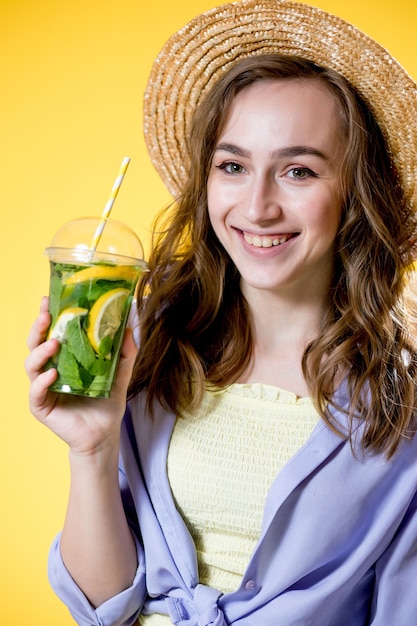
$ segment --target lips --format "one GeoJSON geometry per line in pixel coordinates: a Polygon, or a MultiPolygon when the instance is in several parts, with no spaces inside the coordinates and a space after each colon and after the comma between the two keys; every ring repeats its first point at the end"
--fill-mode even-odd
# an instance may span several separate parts
{"type": "Polygon", "coordinates": [[[258,248],[268,248],[278,246],[284,243],[294,236],[292,234],[288,234],[266,235],[261,236],[259,235],[254,235],[244,232],[243,231],[243,236],[245,240],[248,244],[258,248]]]}

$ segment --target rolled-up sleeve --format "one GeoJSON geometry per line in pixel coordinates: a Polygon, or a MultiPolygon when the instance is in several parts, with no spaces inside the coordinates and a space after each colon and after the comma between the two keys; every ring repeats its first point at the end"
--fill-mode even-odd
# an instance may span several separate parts
{"type": "Polygon", "coordinates": [[[72,616],[79,626],[131,626],[137,618],[142,607],[146,593],[144,564],[141,546],[136,539],[139,566],[131,586],[127,589],[106,601],[97,608],[93,608],[86,597],[70,575],[63,562],[60,550],[60,533],[51,546],[49,557],[48,572],[50,583],[55,592],[68,607],[72,616]]]}

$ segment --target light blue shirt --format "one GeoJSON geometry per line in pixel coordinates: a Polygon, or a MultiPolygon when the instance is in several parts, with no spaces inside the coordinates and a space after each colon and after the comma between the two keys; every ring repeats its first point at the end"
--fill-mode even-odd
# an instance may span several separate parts
{"type": "MultiPolygon", "coordinates": [[[[190,535],[174,503],[166,472],[167,452],[176,417],[158,406],[152,421],[146,411],[144,393],[131,400],[123,422],[120,461],[120,484],[129,521],[136,536],[139,566],[131,588],[110,599],[94,610],[70,576],[61,560],[58,537],[51,548],[49,570],[51,584],[80,626],[131,626],[142,611],[168,613],[176,626],[411,626],[417,623],[417,438],[403,441],[393,459],[361,451],[359,444],[363,426],[357,423],[352,442],[337,436],[321,420],[305,444],[277,475],[266,500],[261,534],[253,554],[248,556],[248,565],[240,586],[236,591],[222,595],[219,591],[199,584],[195,549],[190,535]]],[[[343,384],[336,394],[339,405],[346,406],[349,400],[343,384]]],[[[336,412],[339,424],[346,428],[346,416],[336,412]]]]}

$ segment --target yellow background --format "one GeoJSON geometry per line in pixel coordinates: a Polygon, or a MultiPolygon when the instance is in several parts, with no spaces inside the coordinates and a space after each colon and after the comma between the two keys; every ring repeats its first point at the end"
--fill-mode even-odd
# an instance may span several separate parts
{"type": "MultiPolygon", "coordinates": [[[[141,131],[141,99],[152,61],[169,35],[198,13],[218,5],[215,0],[45,0],[0,0],[1,92],[0,96],[1,290],[1,354],[0,519],[0,622],[5,625],[69,626],[74,623],[67,610],[54,595],[47,582],[46,561],[50,542],[63,523],[68,483],[66,446],[32,418],[27,407],[28,384],[23,367],[27,333],[48,285],[48,264],[43,252],[57,228],[70,219],[83,214],[100,215],[123,157],[128,154],[132,160],[112,215],[132,225],[148,248],[151,218],[170,199],[147,158],[141,131]]],[[[417,56],[415,46],[417,3],[413,0],[317,0],[312,3],[343,17],[382,42],[413,76],[417,78],[417,56]]]]}

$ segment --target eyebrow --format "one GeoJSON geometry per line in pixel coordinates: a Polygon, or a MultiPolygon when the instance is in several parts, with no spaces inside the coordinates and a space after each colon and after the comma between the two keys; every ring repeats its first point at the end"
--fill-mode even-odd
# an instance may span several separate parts
{"type": "MultiPolygon", "coordinates": [[[[324,153],[317,149],[309,146],[301,146],[291,146],[274,150],[271,153],[272,158],[292,158],[297,156],[308,155],[316,156],[324,160],[329,160],[324,153]]],[[[235,155],[247,158],[251,157],[251,152],[234,144],[225,143],[221,143],[216,146],[215,151],[225,151],[235,155]]]]}

